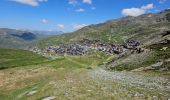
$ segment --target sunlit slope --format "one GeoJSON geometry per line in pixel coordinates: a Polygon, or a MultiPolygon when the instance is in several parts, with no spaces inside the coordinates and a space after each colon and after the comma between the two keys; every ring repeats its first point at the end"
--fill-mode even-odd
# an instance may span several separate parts
{"type": "Polygon", "coordinates": [[[1,47],[0,52],[0,69],[3,69],[15,67],[22,67],[28,65],[33,65],[41,63],[47,60],[47,59],[37,54],[33,53],[29,51],[22,50],[6,49],[2,49],[1,47]]]}
{"type": "Polygon", "coordinates": [[[117,44],[124,42],[124,40],[131,38],[139,40],[143,43],[150,44],[150,40],[153,43],[159,40],[161,35],[160,34],[161,32],[169,29],[170,25],[170,10],[165,10],[165,11],[155,14],[147,14],[136,17],[126,17],[118,19],[111,20],[100,24],[94,25],[90,25],[83,28],[77,31],[70,33],[59,35],[51,37],[41,40],[38,44],[39,47],[43,47],[51,45],[58,45],[71,43],[75,43],[81,40],[82,39],[86,38],[90,39],[95,40],[95,39],[104,41],[105,42],[109,42],[117,44]]]}

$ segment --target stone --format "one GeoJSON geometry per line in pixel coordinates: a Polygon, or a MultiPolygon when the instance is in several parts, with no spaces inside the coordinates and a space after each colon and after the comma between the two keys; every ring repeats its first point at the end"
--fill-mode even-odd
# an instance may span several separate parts
{"type": "Polygon", "coordinates": [[[163,62],[159,62],[157,63],[152,65],[145,68],[145,70],[156,70],[161,69],[161,68],[163,64],[163,62]]]}
{"type": "Polygon", "coordinates": [[[146,69],[143,67],[138,68],[130,71],[134,72],[138,72],[143,71],[146,69]]]}
{"type": "Polygon", "coordinates": [[[159,62],[150,66],[155,69],[159,69],[163,64],[163,62],[159,62]]]}
{"type": "Polygon", "coordinates": [[[166,31],[162,33],[162,37],[169,35],[170,35],[170,30],[169,30],[167,31],[166,31]]]}
{"type": "Polygon", "coordinates": [[[53,100],[57,97],[53,96],[48,96],[50,97],[47,97],[41,100],[53,100]]]}
{"type": "Polygon", "coordinates": [[[157,96],[153,96],[153,98],[152,96],[153,100],[159,100],[157,96]]]}
{"type": "Polygon", "coordinates": [[[93,90],[88,90],[86,91],[91,92],[93,90]]]}
{"type": "Polygon", "coordinates": [[[169,47],[164,47],[160,50],[166,51],[168,48],[169,47]]]}
{"type": "Polygon", "coordinates": [[[26,95],[30,96],[35,94],[36,93],[38,92],[36,91],[32,91],[30,92],[26,95]]]}

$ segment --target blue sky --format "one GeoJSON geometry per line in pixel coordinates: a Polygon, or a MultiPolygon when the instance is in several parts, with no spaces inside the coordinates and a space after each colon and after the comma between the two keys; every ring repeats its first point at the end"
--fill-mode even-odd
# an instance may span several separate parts
{"type": "Polygon", "coordinates": [[[42,30],[57,30],[66,31],[64,32],[73,31],[81,28],[84,26],[91,24],[95,24],[107,21],[107,20],[119,18],[125,16],[138,16],[142,14],[150,12],[155,13],[170,7],[170,1],[168,0],[0,0],[0,27],[12,28],[21,29],[42,30]]]}

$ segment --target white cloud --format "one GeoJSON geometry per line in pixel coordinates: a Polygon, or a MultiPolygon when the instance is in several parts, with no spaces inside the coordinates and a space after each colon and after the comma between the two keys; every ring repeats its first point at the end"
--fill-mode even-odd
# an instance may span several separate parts
{"type": "Polygon", "coordinates": [[[66,27],[62,24],[58,24],[57,26],[61,29],[64,29],[66,27]]]}
{"type": "Polygon", "coordinates": [[[33,6],[39,6],[39,3],[42,2],[47,2],[49,0],[12,0],[10,1],[18,2],[19,3],[28,5],[33,6]]]}
{"type": "Polygon", "coordinates": [[[84,12],[86,10],[82,8],[79,9],[77,9],[76,12],[84,12]]]}
{"type": "Polygon", "coordinates": [[[78,1],[76,0],[68,0],[68,4],[74,5],[74,6],[78,4],[78,1]]]}
{"type": "Polygon", "coordinates": [[[42,19],[41,22],[45,24],[48,23],[48,20],[44,19],[42,19]]]}
{"type": "Polygon", "coordinates": [[[74,26],[73,24],[73,29],[77,30],[82,28],[88,25],[84,24],[75,24],[74,26]]]}
{"type": "Polygon", "coordinates": [[[135,16],[135,17],[146,13],[147,11],[153,9],[154,7],[153,2],[152,4],[148,4],[144,6],[143,6],[140,8],[127,8],[122,10],[122,14],[125,16],[135,16]]]}
{"type": "Polygon", "coordinates": [[[83,3],[90,4],[92,4],[92,0],[83,0],[83,3]]]}
{"type": "Polygon", "coordinates": [[[141,15],[145,13],[145,10],[138,8],[130,8],[128,9],[123,9],[122,14],[125,16],[137,16],[141,15]]]}
{"type": "Polygon", "coordinates": [[[141,9],[148,10],[155,8],[154,7],[153,3],[151,4],[147,4],[146,6],[142,6],[141,9]]]}

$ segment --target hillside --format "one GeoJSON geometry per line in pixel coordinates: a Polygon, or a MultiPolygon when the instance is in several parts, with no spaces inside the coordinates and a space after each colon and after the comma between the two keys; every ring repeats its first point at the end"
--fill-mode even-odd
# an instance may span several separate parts
{"type": "MultiPolygon", "coordinates": [[[[30,49],[34,52],[24,50],[4,49],[0,48],[0,99],[7,100],[11,100],[15,99],[20,100],[33,100],[78,99],[84,100],[88,99],[117,100],[131,99],[138,100],[168,100],[170,95],[170,46],[169,15],[170,11],[167,10],[157,14],[148,14],[137,17],[127,17],[115,20],[110,20],[105,23],[96,25],[90,25],[72,33],[64,34],[41,39],[42,40],[38,42],[37,47],[30,49]]],[[[11,37],[23,40],[28,42],[30,41],[34,41],[34,35],[25,32],[20,34],[10,34],[11,37]]]]}
{"type": "Polygon", "coordinates": [[[62,32],[52,31],[40,31],[24,30],[20,30],[5,28],[0,28],[0,47],[3,48],[8,48],[23,49],[27,49],[34,46],[35,42],[39,40],[40,39],[45,38],[49,36],[58,34],[62,34],[62,32]]]}
{"type": "Polygon", "coordinates": [[[48,100],[52,99],[57,100],[57,99],[61,100],[66,99],[79,99],[84,100],[89,99],[118,100],[130,99],[139,100],[139,99],[144,100],[156,99],[167,100],[169,97],[169,86],[170,88],[169,79],[169,73],[159,73],[161,74],[155,73],[133,73],[125,71],[119,72],[114,72],[108,71],[101,67],[96,67],[101,65],[105,60],[110,58],[110,55],[107,55],[99,53],[92,53],[87,55],[81,56],[66,56],[53,60],[48,60],[41,56],[28,51],[21,50],[5,49],[0,49],[0,99],[5,100],[14,100],[12,99],[21,100],[48,100]]]}
{"type": "Polygon", "coordinates": [[[118,19],[108,21],[104,23],[100,24],[87,26],[79,30],[74,32],[55,36],[43,39],[44,40],[39,41],[38,47],[43,48],[43,52],[50,52],[59,54],[78,55],[84,55],[88,53],[91,49],[106,53],[113,55],[113,56],[105,65],[106,68],[114,70],[145,71],[152,70],[167,71],[170,69],[169,65],[170,53],[170,44],[169,46],[170,40],[170,9],[168,9],[156,14],[147,14],[136,17],[126,17],[118,19]]]}
{"type": "Polygon", "coordinates": [[[0,20],[0,100],[170,100],[170,0],[0,0],[0,7],[1,15],[0,20]]]}
{"type": "Polygon", "coordinates": [[[36,54],[29,51],[22,50],[8,49],[4,49],[0,48],[0,70],[10,68],[16,67],[20,67],[20,66],[22,67],[30,65],[33,65],[45,62],[46,61],[48,60],[46,58],[41,56],[41,55],[36,54]]]}
{"type": "Polygon", "coordinates": [[[78,42],[83,39],[87,39],[96,40],[94,39],[100,40],[106,42],[112,43],[119,44],[123,43],[125,40],[130,39],[136,39],[140,41],[144,44],[151,44],[155,42],[160,40],[161,33],[164,31],[169,30],[170,24],[170,10],[168,9],[166,9],[166,10],[156,14],[151,14],[151,13],[143,15],[136,17],[130,17],[130,16],[118,19],[110,20],[104,23],[99,24],[95,25],[90,25],[83,28],[79,30],[72,33],[68,33],[60,35],[47,38],[40,41],[38,45],[39,47],[43,47],[51,45],[58,45],[65,44],[74,43],[78,42]]]}
{"type": "Polygon", "coordinates": [[[31,43],[35,41],[39,38],[36,34],[26,31],[16,30],[14,29],[0,28],[0,47],[3,48],[28,48],[31,44],[31,43]]]}

